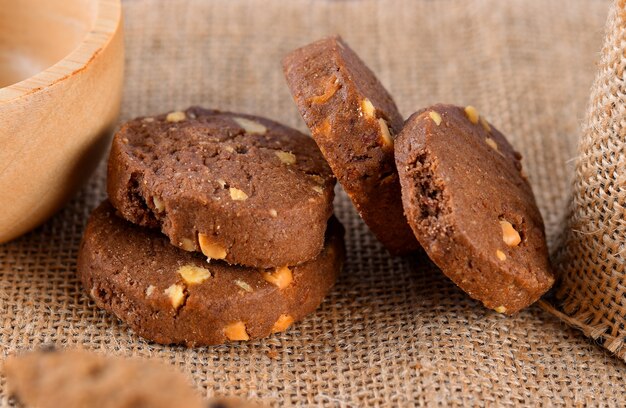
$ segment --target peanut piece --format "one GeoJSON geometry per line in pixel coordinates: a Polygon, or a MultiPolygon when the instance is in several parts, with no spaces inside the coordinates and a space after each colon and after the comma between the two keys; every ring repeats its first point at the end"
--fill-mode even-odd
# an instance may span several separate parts
{"type": "Polygon", "coordinates": [[[149,285],[146,290],[146,297],[147,297],[151,296],[155,289],[156,288],[152,285],[149,285]]]}
{"type": "Polygon", "coordinates": [[[371,102],[368,98],[366,98],[361,101],[361,110],[365,116],[365,117],[370,118],[376,117],[375,116],[375,108],[371,102]]]}
{"type": "Polygon", "coordinates": [[[209,270],[193,265],[183,265],[178,269],[177,273],[180,274],[184,281],[188,284],[199,284],[211,277],[211,273],[209,270]]]}
{"type": "Polygon", "coordinates": [[[157,212],[161,213],[166,209],[162,200],[155,196],[154,198],[153,196],[153,201],[155,208],[157,212]]]}
{"type": "Polygon", "coordinates": [[[254,291],[253,290],[251,286],[247,283],[241,280],[235,280],[234,283],[238,286],[245,291],[250,293],[254,291]]]}
{"type": "Polygon", "coordinates": [[[244,201],[248,199],[248,195],[243,191],[239,189],[232,187],[229,190],[230,196],[232,200],[237,201],[244,201]]]}
{"type": "Polygon", "coordinates": [[[238,117],[234,117],[233,120],[249,134],[264,134],[267,132],[267,128],[263,125],[255,121],[246,118],[238,117]]]}
{"type": "Polygon", "coordinates": [[[506,313],[507,310],[505,306],[499,306],[494,309],[497,313],[506,313]]]}
{"type": "Polygon", "coordinates": [[[479,119],[482,126],[486,131],[490,133],[491,132],[491,128],[489,124],[483,116],[480,116],[480,119],[479,119]]]}
{"type": "Polygon", "coordinates": [[[286,314],[282,314],[277,320],[274,324],[271,330],[271,333],[275,333],[283,331],[290,327],[293,324],[294,320],[292,316],[286,314]]]}
{"type": "Polygon", "coordinates": [[[179,245],[183,250],[188,251],[194,251],[196,248],[196,246],[193,240],[187,238],[183,238],[179,244],[179,245]]]}
{"type": "Polygon", "coordinates": [[[519,233],[513,226],[511,223],[505,220],[500,220],[500,224],[502,229],[503,236],[503,240],[508,246],[513,247],[518,246],[521,241],[521,237],[519,233]]]}
{"type": "Polygon", "coordinates": [[[244,322],[240,321],[234,323],[228,324],[223,330],[225,335],[229,340],[234,341],[246,341],[250,339],[246,331],[246,327],[244,322]]]}
{"type": "Polygon", "coordinates": [[[478,124],[479,118],[480,116],[476,108],[470,105],[464,109],[466,115],[470,121],[470,122],[474,124],[478,124]]]}
{"type": "Polygon", "coordinates": [[[321,104],[327,102],[337,91],[341,87],[339,81],[337,77],[333,75],[326,84],[325,89],[323,94],[309,98],[308,101],[315,104],[321,104]]]}
{"type": "Polygon", "coordinates": [[[496,255],[499,260],[502,261],[506,260],[506,255],[500,250],[496,250],[496,255]]]}
{"type": "Polygon", "coordinates": [[[170,113],[166,115],[166,121],[169,122],[175,123],[183,121],[187,118],[185,112],[179,111],[175,111],[170,113]]]}
{"type": "Polygon", "coordinates": [[[275,154],[279,159],[281,162],[287,165],[291,165],[296,163],[296,156],[293,154],[289,152],[281,151],[276,151],[275,154]]]}
{"type": "Polygon", "coordinates": [[[429,116],[438,127],[440,125],[442,121],[442,117],[441,116],[438,112],[434,111],[430,111],[429,114],[429,116]]]}
{"type": "Polygon", "coordinates": [[[273,272],[263,271],[262,274],[263,278],[268,282],[275,285],[280,289],[285,289],[291,284],[293,280],[293,276],[291,270],[287,266],[276,268],[273,272]]]}
{"type": "Polygon", "coordinates": [[[215,242],[207,235],[199,233],[198,238],[199,243],[202,253],[210,259],[223,259],[226,257],[227,253],[226,249],[219,244],[215,242]]]}
{"type": "Polygon", "coordinates": [[[490,147],[499,152],[499,149],[497,143],[491,138],[489,137],[485,139],[485,141],[490,147]]]}
{"type": "Polygon", "coordinates": [[[394,145],[394,141],[392,137],[388,126],[385,120],[381,118],[378,119],[381,131],[382,143],[383,145],[388,147],[394,145]]]}
{"type": "Polygon", "coordinates": [[[163,291],[169,297],[171,302],[174,309],[178,309],[182,304],[184,300],[185,296],[184,291],[184,286],[177,284],[172,285],[163,291]]]}

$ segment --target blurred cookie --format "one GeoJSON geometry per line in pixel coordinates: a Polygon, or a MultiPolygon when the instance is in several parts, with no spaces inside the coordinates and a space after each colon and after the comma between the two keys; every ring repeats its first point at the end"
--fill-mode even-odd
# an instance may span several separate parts
{"type": "Polygon", "coordinates": [[[149,361],[107,356],[78,349],[56,350],[47,349],[16,356],[9,357],[4,366],[10,391],[24,406],[42,408],[82,408],[86,407],[99,408],[138,408],[142,407],[161,408],[203,408],[207,406],[182,374],[165,365],[149,361]]]}
{"type": "Polygon", "coordinates": [[[419,241],[429,256],[460,288],[492,309],[502,313],[511,314],[531,304],[549,289],[554,281],[549,260],[542,217],[537,207],[531,187],[523,174],[520,154],[515,151],[500,132],[490,124],[471,106],[465,108],[448,105],[436,105],[411,115],[395,142],[395,156],[402,186],[402,197],[408,220],[419,241]]]}
{"type": "Polygon", "coordinates": [[[135,119],[125,124],[115,136],[109,159],[107,188],[110,200],[124,218],[138,225],[159,228],[170,240],[173,245],[188,251],[202,251],[209,259],[222,259],[229,263],[263,268],[298,264],[312,259],[322,250],[327,222],[332,213],[335,179],[314,141],[302,133],[269,120],[252,116],[197,108],[191,108],[183,112],[176,112],[151,118],[135,119]]]}
{"type": "Polygon", "coordinates": [[[399,183],[394,161],[394,137],[402,128],[403,120],[392,98],[372,72],[339,36],[324,39],[295,50],[283,59],[283,68],[287,82],[299,110],[312,135],[337,178],[353,202],[362,218],[376,236],[391,253],[398,254],[411,252],[419,247],[403,213],[399,183]]]}
{"type": "Polygon", "coordinates": [[[113,313],[143,337],[162,344],[177,343],[193,346],[218,344],[230,341],[257,339],[284,330],[316,309],[334,284],[344,261],[343,227],[334,217],[329,221],[324,248],[316,258],[297,266],[262,269],[231,265],[218,261],[207,262],[201,254],[181,250],[171,245],[166,238],[156,231],[136,226],[118,217],[110,203],[105,202],[92,213],[85,231],[78,258],[78,273],[85,289],[99,307],[113,313]]]}

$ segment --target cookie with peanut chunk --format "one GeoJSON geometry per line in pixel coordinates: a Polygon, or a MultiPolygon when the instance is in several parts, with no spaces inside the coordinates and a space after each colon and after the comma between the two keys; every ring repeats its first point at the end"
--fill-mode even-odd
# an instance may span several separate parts
{"type": "Polygon", "coordinates": [[[90,215],[78,256],[78,274],[86,291],[99,307],[112,313],[127,324],[142,337],[163,344],[183,344],[189,346],[211,345],[232,341],[256,339],[284,330],[316,309],[334,284],[344,261],[343,227],[334,217],[329,220],[324,247],[314,259],[298,265],[264,269],[231,265],[221,261],[208,262],[201,253],[184,251],[171,245],[166,237],[155,230],[140,227],[120,218],[109,202],[104,202],[90,215]]]}
{"type": "Polygon", "coordinates": [[[295,130],[266,119],[247,115],[194,108],[186,110],[153,117],[135,119],[123,125],[114,138],[108,164],[107,188],[110,200],[124,218],[141,226],[159,228],[170,240],[173,245],[188,251],[201,251],[207,258],[223,260],[229,263],[263,268],[298,264],[314,258],[323,249],[325,228],[333,208],[335,178],[312,138],[295,130]]]}
{"type": "Polygon", "coordinates": [[[398,176],[394,161],[394,137],[402,128],[403,120],[392,98],[374,74],[347,44],[340,37],[336,36],[318,41],[291,52],[283,61],[283,70],[293,97],[302,116],[329,165],[365,222],[382,244],[393,254],[407,253],[420,248],[403,214],[398,176]]]}
{"type": "Polygon", "coordinates": [[[446,105],[436,105],[418,112],[408,119],[395,144],[395,157],[402,187],[403,203],[408,220],[417,238],[430,258],[463,290],[486,306],[501,313],[512,314],[534,302],[552,286],[554,279],[549,260],[542,217],[537,207],[531,187],[523,173],[520,154],[516,152],[501,133],[481,116],[475,108],[446,105]]]}

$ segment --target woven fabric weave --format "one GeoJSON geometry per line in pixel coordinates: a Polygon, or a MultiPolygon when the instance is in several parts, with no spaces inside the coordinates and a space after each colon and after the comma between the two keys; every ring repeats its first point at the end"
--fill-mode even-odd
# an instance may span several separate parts
{"type": "MultiPolygon", "coordinates": [[[[254,398],[275,406],[337,406],[341,407],[438,405],[519,406],[621,405],[625,394],[624,363],[536,305],[510,318],[485,309],[460,291],[422,255],[391,259],[365,226],[342,191],[338,191],[335,210],[347,229],[347,264],[336,287],[318,311],[288,331],[260,341],[191,350],[152,344],[140,339],[115,318],[97,309],[84,293],[75,275],[77,251],[87,215],[105,196],[103,164],[82,191],[65,208],[42,227],[0,248],[0,352],[2,356],[48,343],[82,346],[117,355],[133,355],[168,361],[189,375],[207,396],[232,395],[254,398]]],[[[554,247],[567,206],[579,131],[592,81],[609,3],[603,0],[384,0],[255,0],[128,0],[124,2],[127,62],[125,95],[120,122],[136,116],[183,108],[193,104],[266,116],[306,131],[283,79],[279,60],[291,49],[331,33],[340,33],[387,85],[405,117],[420,107],[439,102],[473,105],[508,136],[514,146],[520,150],[547,227],[550,244],[554,247]]],[[[5,377],[0,377],[0,405],[8,405],[5,377]]]]}
{"type": "Polygon", "coordinates": [[[606,37],[596,78],[592,88],[588,110],[579,147],[573,196],[567,227],[564,234],[564,243],[557,253],[556,264],[559,268],[560,281],[556,294],[559,304],[568,316],[567,321],[582,329],[585,334],[599,341],[609,350],[622,358],[626,358],[626,255],[626,75],[626,0],[615,0],[607,22],[606,37]]]}

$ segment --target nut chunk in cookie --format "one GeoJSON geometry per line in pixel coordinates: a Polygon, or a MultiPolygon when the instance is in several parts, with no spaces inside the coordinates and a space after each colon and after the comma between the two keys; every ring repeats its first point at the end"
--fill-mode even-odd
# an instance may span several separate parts
{"type": "Polygon", "coordinates": [[[169,239],[172,244],[187,251],[200,251],[209,259],[224,260],[229,263],[263,268],[298,264],[314,258],[323,248],[326,224],[332,213],[335,179],[314,141],[302,133],[264,118],[197,108],[192,108],[154,117],[136,119],[124,124],[114,138],[108,164],[108,192],[110,200],[124,218],[138,225],[159,228],[169,239]]]}
{"type": "Polygon", "coordinates": [[[403,213],[399,183],[394,161],[394,136],[401,130],[403,119],[390,95],[373,73],[347,44],[338,36],[324,39],[295,50],[283,59],[283,69],[289,87],[299,110],[312,135],[337,178],[367,225],[387,249],[394,254],[408,253],[419,247],[403,213]]]}
{"type": "Polygon", "coordinates": [[[395,144],[396,161],[401,181],[403,203],[408,220],[417,238],[431,259],[464,291],[490,308],[502,313],[511,314],[531,304],[550,288],[554,280],[549,261],[543,221],[530,186],[522,171],[521,155],[515,151],[502,134],[482,117],[474,107],[459,107],[448,105],[436,105],[413,114],[407,121],[395,144]]]}

